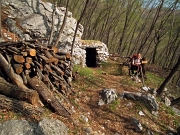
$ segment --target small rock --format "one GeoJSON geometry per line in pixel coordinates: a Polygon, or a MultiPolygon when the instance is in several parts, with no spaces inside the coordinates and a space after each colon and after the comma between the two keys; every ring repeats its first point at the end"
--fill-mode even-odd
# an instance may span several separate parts
{"type": "Polygon", "coordinates": [[[91,128],[90,127],[86,127],[85,129],[84,127],[84,131],[89,134],[91,134],[93,132],[91,128]]]}
{"type": "Polygon", "coordinates": [[[165,97],[165,104],[166,106],[170,106],[171,104],[171,100],[170,102],[169,98],[165,97]]]}
{"type": "Polygon", "coordinates": [[[86,116],[82,115],[81,114],[81,119],[82,119],[86,122],[88,122],[88,118],[86,116]]]}
{"type": "Polygon", "coordinates": [[[140,122],[136,119],[132,117],[131,118],[131,124],[135,127],[135,131],[138,132],[142,132],[143,127],[142,126],[140,122]]]}
{"type": "Polygon", "coordinates": [[[139,115],[142,116],[146,115],[141,111],[139,111],[139,115]]]}

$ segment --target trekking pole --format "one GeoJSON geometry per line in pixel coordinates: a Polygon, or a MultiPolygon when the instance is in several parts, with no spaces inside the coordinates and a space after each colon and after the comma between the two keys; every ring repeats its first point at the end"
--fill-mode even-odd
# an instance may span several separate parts
{"type": "Polygon", "coordinates": [[[145,87],[144,78],[144,76],[142,70],[142,66],[140,64],[140,70],[142,77],[142,81],[143,87],[145,87]]]}
{"type": "Polygon", "coordinates": [[[139,81],[138,76],[138,74],[140,70],[140,65],[137,65],[138,68],[137,69],[136,76],[135,74],[136,79],[136,83],[140,82],[139,81]]]}

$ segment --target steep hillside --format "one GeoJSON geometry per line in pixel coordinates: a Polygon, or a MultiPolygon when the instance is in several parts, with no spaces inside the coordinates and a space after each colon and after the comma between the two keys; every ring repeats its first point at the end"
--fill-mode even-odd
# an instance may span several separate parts
{"type": "MultiPolygon", "coordinates": [[[[78,79],[74,83],[74,87],[77,93],[77,97],[73,99],[77,109],[82,111],[79,114],[83,113],[89,119],[88,122],[81,121],[79,126],[81,130],[87,126],[91,126],[93,130],[97,131],[101,131],[101,133],[109,134],[113,134],[117,133],[122,134],[150,134],[151,131],[154,134],[166,134],[170,130],[175,131],[179,124],[180,117],[175,114],[171,107],[167,107],[161,99],[161,98],[157,97],[157,101],[159,105],[158,115],[156,116],[152,114],[148,110],[141,102],[135,101],[119,98],[112,103],[107,105],[98,106],[99,95],[99,91],[105,88],[110,90],[111,88],[116,89],[117,93],[121,93],[125,91],[136,93],[138,92],[146,94],[150,93],[150,91],[146,92],[142,89],[142,83],[135,83],[128,74],[127,68],[125,66],[122,70],[118,63],[113,63],[105,64],[103,67],[99,68],[88,69],[82,73],[86,76],[79,75],[78,79]],[[132,118],[139,120],[143,127],[143,129],[141,133],[136,132],[136,127],[132,123],[132,118]],[[141,111],[143,113],[141,116],[141,111]]],[[[162,81],[159,76],[154,74],[154,79],[157,80],[152,80],[150,72],[148,75],[149,82],[147,79],[145,82],[150,87],[155,89],[158,84],[158,79],[162,81]],[[157,83],[153,85],[154,81],[157,83]]]]}
{"type": "MultiPolygon", "coordinates": [[[[70,96],[69,100],[72,105],[72,114],[71,119],[64,118],[46,109],[46,110],[43,116],[37,116],[33,117],[26,116],[18,112],[12,112],[7,110],[1,109],[0,112],[0,123],[12,119],[25,119],[29,121],[37,122],[39,120],[43,117],[48,117],[60,120],[66,124],[69,129],[69,135],[82,135],[86,134],[101,135],[107,135],[122,134],[126,135],[133,134],[133,135],[140,134],[158,134],[156,135],[166,134],[169,132],[177,132],[176,130],[179,126],[180,117],[175,113],[171,107],[167,107],[161,99],[160,97],[156,97],[159,108],[158,113],[156,116],[151,113],[144,104],[140,102],[126,99],[119,96],[117,99],[110,104],[106,104],[101,106],[98,105],[99,97],[99,91],[103,89],[115,89],[117,93],[128,92],[148,94],[150,91],[147,92],[141,89],[142,87],[142,83],[135,83],[128,74],[127,67],[122,67],[116,62],[111,61],[103,64],[102,67],[92,68],[84,68],[77,66],[74,67],[75,79],[73,82],[73,88],[76,93],[75,95],[70,96]],[[142,131],[137,132],[137,127],[133,123],[134,119],[139,121],[142,127],[142,131]]],[[[156,85],[164,80],[160,76],[153,74],[154,78],[152,78],[152,73],[148,73],[147,76],[148,78],[145,82],[145,84],[152,88],[156,88],[156,85]]]]}
{"type": "MultiPolygon", "coordinates": [[[[159,106],[158,113],[157,115],[153,115],[147,108],[143,103],[136,100],[131,100],[127,98],[122,98],[122,93],[126,92],[137,93],[141,93],[145,95],[152,94],[151,91],[146,91],[142,90],[143,83],[137,83],[128,75],[128,71],[127,67],[120,66],[120,61],[117,62],[110,60],[106,63],[103,63],[101,67],[91,68],[83,68],[79,66],[74,66],[74,79],[72,87],[76,94],[68,96],[68,100],[72,105],[71,109],[72,113],[71,118],[68,119],[56,114],[52,108],[48,107],[45,110],[44,114],[41,116],[35,116],[31,117],[23,114],[19,111],[15,112],[4,109],[0,109],[0,123],[13,119],[24,119],[28,121],[36,122],[40,120],[44,117],[50,117],[48,118],[58,119],[66,124],[69,129],[69,135],[83,135],[87,134],[96,135],[141,135],[139,134],[150,135],[154,134],[157,135],[163,135],[169,132],[175,134],[177,131],[177,129],[180,125],[180,113],[174,111],[172,107],[166,106],[164,103],[164,97],[156,97],[156,100],[159,106]],[[100,98],[98,92],[104,89],[115,89],[118,96],[118,98],[114,101],[112,103],[99,106],[98,102],[100,98]],[[137,121],[140,123],[142,130],[137,129],[137,121]]],[[[161,84],[164,79],[164,72],[160,69],[154,66],[149,65],[148,70],[152,72],[147,72],[147,80],[145,80],[145,85],[149,86],[152,90],[157,88],[161,84]]],[[[169,85],[169,87],[165,94],[169,99],[180,96],[180,88],[169,85]]],[[[6,33],[6,36],[4,38],[5,41],[11,40],[12,41],[17,41],[18,37],[13,33],[9,32],[6,27],[5,22],[2,22],[2,33],[6,33]]],[[[3,14],[2,19],[3,20],[7,19],[7,14],[3,14]]]]}

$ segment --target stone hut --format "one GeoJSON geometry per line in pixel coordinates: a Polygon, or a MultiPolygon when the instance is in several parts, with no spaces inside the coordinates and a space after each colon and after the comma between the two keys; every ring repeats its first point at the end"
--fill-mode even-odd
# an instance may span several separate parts
{"type": "Polygon", "coordinates": [[[79,47],[74,48],[74,54],[73,52],[74,60],[72,61],[76,62],[73,64],[79,64],[85,67],[85,66],[90,67],[95,67],[100,66],[102,62],[106,62],[109,56],[107,45],[102,42],[93,40],[79,40],[79,47]]]}

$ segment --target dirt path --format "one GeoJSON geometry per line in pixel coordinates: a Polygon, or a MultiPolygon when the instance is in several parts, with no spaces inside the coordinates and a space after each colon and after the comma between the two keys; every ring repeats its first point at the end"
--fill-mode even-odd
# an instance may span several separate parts
{"type": "MultiPolygon", "coordinates": [[[[97,104],[99,99],[99,94],[98,92],[104,88],[110,89],[111,88],[116,89],[117,93],[119,93],[125,91],[129,91],[134,92],[139,90],[128,86],[128,83],[125,85],[122,84],[127,81],[132,81],[130,77],[131,76],[117,76],[104,73],[102,74],[96,74],[96,79],[100,80],[102,81],[96,81],[92,83],[92,81],[90,86],[85,89],[87,90],[82,91],[76,90],[78,91],[75,91],[79,93],[78,97],[79,112],[80,113],[88,117],[89,120],[91,124],[89,125],[85,125],[88,126],[92,125],[91,126],[92,129],[93,127],[93,131],[99,131],[99,134],[104,133],[106,134],[104,135],[109,135],[113,134],[118,133],[126,135],[131,134],[135,135],[141,133],[136,133],[133,128],[131,124],[130,118],[134,112],[128,110],[130,109],[134,110],[133,104],[129,101],[125,100],[119,100],[115,103],[109,106],[109,105],[98,106],[97,104]]],[[[82,80],[82,78],[77,81],[83,82],[84,78],[82,80]]],[[[84,127],[84,123],[80,126],[84,127]]],[[[87,77],[86,80],[87,82],[87,77]]]]}

